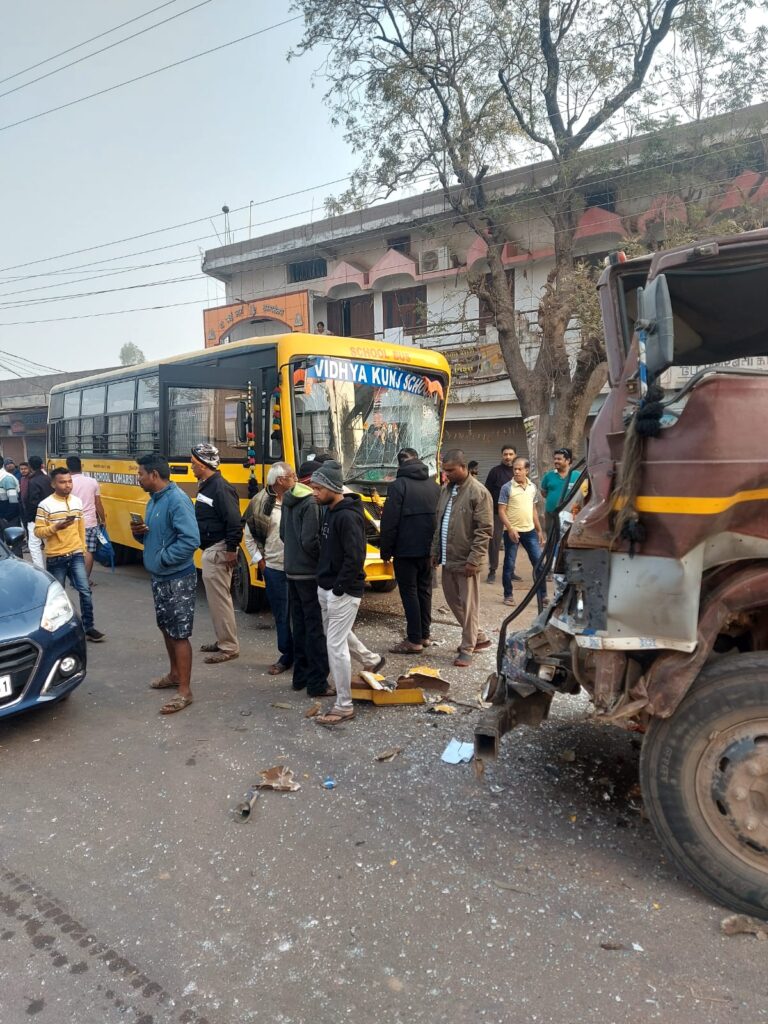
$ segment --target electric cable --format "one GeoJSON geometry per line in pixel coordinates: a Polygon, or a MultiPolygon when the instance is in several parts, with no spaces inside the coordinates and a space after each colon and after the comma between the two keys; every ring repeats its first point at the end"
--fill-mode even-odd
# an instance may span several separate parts
{"type": "Polygon", "coordinates": [[[164,19],[81,57],[33,79],[0,93],[0,99],[10,95],[77,65],[93,57],[99,55],[168,23],[214,1],[212,0],[201,0],[193,6],[170,16],[164,19]]]}
{"type": "Polygon", "coordinates": [[[153,70],[101,89],[89,94],[4,125],[0,125],[0,132],[25,124],[48,115],[71,107],[117,90],[131,84],[142,81],[168,70],[184,65],[190,62],[285,26],[298,20],[302,17],[297,15],[227,42],[153,70]]]}

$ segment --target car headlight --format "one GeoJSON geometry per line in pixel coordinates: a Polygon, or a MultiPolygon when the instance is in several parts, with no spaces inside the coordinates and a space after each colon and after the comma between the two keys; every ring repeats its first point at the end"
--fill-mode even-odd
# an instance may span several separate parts
{"type": "Polygon", "coordinates": [[[54,580],[49,586],[40,624],[42,628],[50,632],[54,632],[73,618],[74,614],[74,609],[62,586],[54,580]]]}

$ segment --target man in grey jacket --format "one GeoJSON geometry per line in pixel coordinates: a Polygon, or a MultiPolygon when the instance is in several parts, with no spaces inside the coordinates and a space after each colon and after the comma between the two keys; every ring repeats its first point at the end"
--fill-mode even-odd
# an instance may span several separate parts
{"type": "Polygon", "coordinates": [[[493,531],[493,512],[490,492],[469,472],[464,452],[452,449],[443,455],[442,468],[447,481],[442,489],[438,506],[437,525],[433,545],[433,563],[442,566],[442,586],[447,603],[462,628],[462,638],[454,663],[455,667],[470,667],[473,653],[490,647],[491,641],[479,625],[479,574],[488,561],[488,547],[493,531]]]}
{"type": "Polygon", "coordinates": [[[314,498],[314,492],[307,484],[313,472],[320,464],[316,461],[308,461],[301,465],[298,472],[299,481],[283,495],[280,528],[280,537],[284,545],[284,569],[288,584],[289,606],[293,639],[293,690],[306,689],[309,697],[333,696],[335,692],[328,684],[329,667],[321,611],[317,591],[317,567],[320,550],[320,531],[322,512],[314,498]]]}

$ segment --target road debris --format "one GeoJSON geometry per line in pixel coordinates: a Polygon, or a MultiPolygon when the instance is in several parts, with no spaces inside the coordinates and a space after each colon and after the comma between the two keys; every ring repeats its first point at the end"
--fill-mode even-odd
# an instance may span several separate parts
{"type": "Polygon", "coordinates": [[[470,742],[462,742],[454,738],[448,743],[441,756],[441,761],[451,764],[470,763],[474,755],[474,745],[470,742]]]}
{"type": "Polygon", "coordinates": [[[261,797],[257,787],[251,786],[248,790],[243,801],[236,805],[233,813],[236,821],[242,822],[249,821],[256,802],[261,797]]]}
{"type": "Polygon", "coordinates": [[[294,774],[293,770],[282,765],[277,765],[269,769],[258,772],[262,780],[258,785],[258,789],[272,789],[278,791],[285,791],[292,792],[300,789],[300,784],[294,780],[294,774]]]}
{"type": "Polygon", "coordinates": [[[279,709],[288,710],[296,710],[296,705],[285,702],[272,702],[271,707],[279,709]]]}
{"type": "Polygon", "coordinates": [[[375,760],[379,762],[391,762],[405,749],[401,747],[395,747],[383,751],[376,755],[375,756],[375,760]]]}
{"type": "Polygon", "coordinates": [[[322,783],[323,788],[327,790],[331,790],[336,788],[336,782],[331,776],[327,776],[322,783]]]}
{"type": "Polygon", "coordinates": [[[456,713],[456,708],[453,706],[446,703],[440,703],[428,707],[427,712],[433,714],[438,714],[451,715],[456,713]]]}
{"type": "Polygon", "coordinates": [[[768,923],[760,921],[754,918],[743,915],[730,915],[721,921],[721,930],[725,935],[730,936],[741,934],[745,934],[752,935],[759,940],[764,940],[768,939],[768,923]]]}
{"type": "Polygon", "coordinates": [[[605,941],[600,943],[600,947],[604,950],[609,951],[626,951],[627,947],[623,943],[612,941],[605,941]]]}
{"type": "Polygon", "coordinates": [[[319,702],[312,705],[305,713],[304,718],[311,718],[315,717],[322,711],[322,706],[319,702]]]}
{"type": "Polygon", "coordinates": [[[576,755],[574,750],[563,750],[560,755],[560,760],[566,763],[573,763],[576,759],[576,755]]]}

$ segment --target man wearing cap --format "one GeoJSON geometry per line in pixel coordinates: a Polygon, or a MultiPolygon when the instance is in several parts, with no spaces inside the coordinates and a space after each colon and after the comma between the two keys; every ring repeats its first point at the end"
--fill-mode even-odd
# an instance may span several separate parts
{"type": "Polygon", "coordinates": [[[322,614],[318,597],[317,570],[320,548],[321,508],[314,499],[314,492],[308,484],[313,473],[322,464],[319,458],[302,463],[298,472],[299,482],[284,494],[280,527],[280,536],[284,545],[284,568],[288,583],[289,605],[294,648],[294,656],[292,685],[294,690],[306,690],[309,697],[335,696],[335,689],[328,684],[329,669],[322,614]]]}
{"type": "Polygon", "coordinates": [[[239,499],[235,488],[224,479],[219,471],[220,457],[218,448],[206,443],[193,446],[191,463],[192,471],[199,483],[195,507],[195,514],[200,534],[202,554],[202,575],[216,639],[214,643],[202,645],[201,650],[209,655],[203,660],[208,664],[218,664],[239,657],[239,647],[231,593],[232,575],[237,559],[238,548],[243,535],[239,499]]]}
{"type": "Polygon", "coordinates": [[[320,724],[333,726],[352,719],[355,714],[351,697],[351,656],[366,669],[376,672],[385,664],[385,659],[364,646],[352,630],[366,582],[364,569],[366,549],[364,513],[360,496],[353,493],[343,494],[343,469],[337,461],[326,461],[312,474],[311,484],[317,503],[327,510],[321,528],[321,544],[317,572],[318,598],[322,613],[330,671],[334,681],[337,694],[334,706],[316,719],[320,724]]]}

